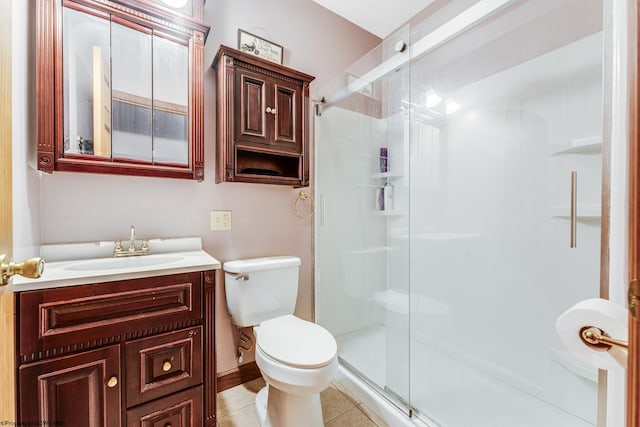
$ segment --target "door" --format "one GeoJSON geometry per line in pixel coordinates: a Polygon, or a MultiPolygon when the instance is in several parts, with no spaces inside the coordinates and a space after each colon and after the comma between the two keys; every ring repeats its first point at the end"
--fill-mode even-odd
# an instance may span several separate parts
{"type": "Polygon", "coordinates": [[[640,201],[638,197],[640,190],[640,176],[638,164],[640,160],[640,141],[636,140],[632,144],[631,148],[630,201],[631,205],[629,231],[629,279],[630,284],[629,295],[630,308],[633,301],[634,310],[630,310],[629,323],[629,353],[627,377],[627,427],[640,427],[640,288],[637,283],[640,278],[640,240],[638,234],[640,227],[640,201]]]}
{"type": "Polygon", "coordinates": [[[267,80],[266,76],[243,69],[236,69],[235,79],[235,106],[234,117],[241,119],[236,121],[236,143],[246,143],[269,144],[269,140],[270,136],[268,131],[267,116],[266,110],[267,106],[267,80]]]}
{"type": "Polygon", "coordinates": [[[302,84],[238,68],[235,77],[235,117],[241,118],[235,122],[237,143],[259,144],[282,151],[301,153],[302,129],[301,122],[303,88],[302,84]]]}
{"type": "MultiPolygon", "coordinates": [[[[630,113],[629,148],[629,227],[628,231],[629,251],[628,259],[629,297],[629,354],[627,376],[627,427],[640,427],[640,165],[640,139],[638,121],[638,117],[640,93],[636,87],[635,97],[631,95],[632,100],[630,113]]],[[[638,73],[637,63],[632,65],[635,81],[637,81],[638,73]]],[[[636,1],[636,7],[640,8],[640,2],[636,1]]]]}
{"type": "MultiPolygon", "coordinates": [[[[12,153],[11,148],[12,132],[11,97],[11,0],[0,0],[0,27],[5,29],[0,40],[0,254],[6,254],[11,256],[12,242],[12,196],[11,165],[12,153]]],[[[0,420],[15,420],[14,345],[13,292],[10,285],[6,287],[0,287],[0,388],[3,392],[0,400],[0,420]]]]}
{"type": "Polygon", "coordinates": [[[101,427],[121,425],[121,404],[120,345],[108,347],[21,366],[19,375],[20,399],[20,415],[22,423],[46,423],[69,426],[101,427]]]}
{"type": "Polygon", "coordinates": [[[300,124],[302,123],[301,114],[302,85],[288,82],[283,80],[275,79],[272,88],[274,99],[272,103],[275,107],[272,109],[273,121],[273,144],[280,150],[290,151],[296,153],[301,153],[301,148],[302,130],[300,124]]]}
{"type": "Polygon", "coordinates": [[[409,321],[411,286],[409,280],[409,201],[406,196],[409,190],[407,151],[411,131],[408,122],[410,68],[407,64],[397,65],[394,46],[399,42],[408,44],[410,39],[409,27],[403,27],[337,77],[336,81],[361,85],[362,89],[336,101],[315,118],[316,176],[315,181],[318,206],[315,229],[315,321],[333,334],[338,344],[338,356],[342,365],[379,391],[408,415],[410,411],[410,338],[411,334],[409,321]],[[370,67],[381,71],[375,80],[358,80],[359,76],[371,75],[370,67]]]}
{"type": "Polygon", "coordinates": [[[597,1],[577,2],[570,0],[522,0],[498,13],[501,19],[489,19],[459,35],[456,39],[412,61],[411,82],[410,206],[411,374],[411,402],[419,416],[453,427],[538,426],[586,427],[598,425],[598,370],[584,365],[567,351],[554,330],[557,317],[577,301],[600,296],[601,228],[607,222],[601,218],[603,159],[603,57],[602,4],[597,1]],[[548,30],[549,18],[561,20],[570,17],[579,34],[548,30]],[[571,215],[571,171],[577,171],[576,213],[571,215]],[[577,247],[570,247],[571,232],[575,228],[577,247]],[[465,412],[450,402],[465,401],[465,412]],[[530,37],[545,32],[546,39],[530,37]]]}

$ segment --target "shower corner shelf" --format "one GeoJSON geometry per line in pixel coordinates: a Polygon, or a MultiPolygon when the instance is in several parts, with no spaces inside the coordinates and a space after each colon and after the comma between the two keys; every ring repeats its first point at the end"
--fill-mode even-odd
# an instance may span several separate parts
{"type": "Polygon", "coordinates": [[[396,210],[387,210],[383,211],[373,211],[374,215],[379,216],[398,217],[403,216],[404,212],[396,210]]]}
{"type": "Polygon", "coordinates": [[[602,150],[602,136],[592,136],[588,137],[572,139],[565,143],[550,146],[550,155],[571,154],[599,154],[602,150]]]}
{"type": "Polygon", "coordinates": [[[400,173],[394,172],[385,172],[381,173],[373,173],[372,176],[373,179],[398,179],[403,177],[404,176],[400,173]]]}
{"type": "MultiPolygon", "coordinates": [[[[601,206],[594,204],[589,204],[587,205],[578,205],[576,211],[576,219],[590,220],[601,219],[601,206]]],[[[558,218],[570,218],[570,209],[569,205],[552,205],[549,209],[551,217],[558,218]]]]}

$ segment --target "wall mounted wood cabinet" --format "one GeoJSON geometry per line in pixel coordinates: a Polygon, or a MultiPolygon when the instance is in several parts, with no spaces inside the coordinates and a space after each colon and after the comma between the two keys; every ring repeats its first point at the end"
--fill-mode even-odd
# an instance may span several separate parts
{"type": "Polygon", "coordinates": [[[202,21],[204,0],[189,0],[182,9],[169,8],[160,0],[37,0],[36,74],[37,154],[38,169],[45,172],[69,171],[181,178],[204,180],[203,95],[204,43],[210,27],[202,21]]]}
{"type": "Polygon", "coordinates": [[[221,46],[212,64],[217,73],[217,146],[216,182],[229,181],[291,185],[299,187],[309,184],[308,110],[309,84],[314,77],[225,46],[221,46]]]}
{"type": "Polygon", "coordinates": [[[215,303],[214,270],[93,284],[29,291],[16,293],[17,320],[16,327],[18,366],[18,420],[24,424],[45,422],[54,425],[98,427],[135,426],[212,427],[216,425],[215,341],[214,336],[215,303]]]}

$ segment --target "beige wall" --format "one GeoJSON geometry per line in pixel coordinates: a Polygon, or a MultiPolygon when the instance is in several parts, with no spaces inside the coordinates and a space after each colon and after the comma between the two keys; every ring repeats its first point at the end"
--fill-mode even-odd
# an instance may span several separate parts
{"type": "MultiPolygon", "coordinates": [[[[129,225],[135,225],[139,237],[202,236],[206,250],[221,261],[242,258],[273,255],[294,255],[302,258],[299,293],[296,314],[310,319],[313,312],[313,284],[312,219],[296,218],[293,205],[299,190],[283,186],[233,183],[214,184],[215,128],[215,75],[209,67],[220,42],[236,48],[238,27],[271,40],[285,47],[284,60],[286,65],[317,77],[311,88],[311,96],[315,96],[317,89],[378,43],[379,39],[320,7],[310,0],[247,0],[240,2],[229,0],[208,0],[205,7],[205,20],[213,26],[206,45],[205,64],[205,181],[200,183],[179,180],[63,173],[42,176],[38,182],[29,182],[30,190],[41,192],[39,214],[32,215],[33,229],[40,229],[41,243],[127,239],[129,225]],[[209,212],[215,209],[232,210],[232,231],[212,232],[209,227],[209,212]]],[[[223,281],[219,280],[217,314],[218,370],[223,373],[235,369],[235,329],[230,323],[224,298],[223,281]]],[[[253,360],[251,354],[245,361],[253,360]]]]}

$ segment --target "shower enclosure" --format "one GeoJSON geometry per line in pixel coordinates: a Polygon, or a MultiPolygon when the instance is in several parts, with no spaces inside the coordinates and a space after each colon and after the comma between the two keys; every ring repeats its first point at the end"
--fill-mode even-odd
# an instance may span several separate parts
{"type": "Polygon", "coordinates": [[[608,140],[603,97],[604,5],[602,0],[458,0],[444,3],[424,22],[398,30],[321,92],[327,101],[317,109],[316,126],[316,321],[335,334],[341,365],[412,418],[431,425],[454,427],[575,427],[598,425],[599,373],[566,351],[554,330],[556,317],[576,302],[601,295],[601,240],[603,202],[603,166],[608,140]]]}

